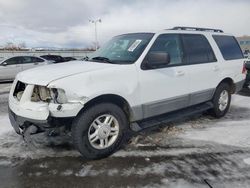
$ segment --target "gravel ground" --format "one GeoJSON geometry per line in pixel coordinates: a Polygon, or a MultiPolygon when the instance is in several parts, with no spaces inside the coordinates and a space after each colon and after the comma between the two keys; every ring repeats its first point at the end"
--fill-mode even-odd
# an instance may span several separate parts
{"type": "Polygon", "coordinates": [[[239,188],[250,187],[250,91],[245,91],[239,95],[233,95],[232,106],[228,114],[223,119],[215,119],[206,115],[201,116],[199,115],[183,120],[159,127],[149,131],[145,131],[133,137],[128,145],[121,150],[110,157],[105,159],[93,161],[87,161],[82,159],[78,152],[73,149],[70,136],[58,137],[48,137],[43,134],[36,135],[34,138],[38,144],[38,148],[35,150],[28,147],[19,136],[15,134],[10,125],[7,115],[7,100],[8,96],[4,90],[9,87],[9,84],[0,84],[0,175],[1,187],[95,187],[200,187],[223,187],[230,188],[241,187],[239,188]]]}

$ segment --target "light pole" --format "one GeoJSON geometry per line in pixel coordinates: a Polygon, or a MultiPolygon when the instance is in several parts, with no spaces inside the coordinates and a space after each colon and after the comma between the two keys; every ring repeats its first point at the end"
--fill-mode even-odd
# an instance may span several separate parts
{"type": "Polygon", "coordinates": [[[94,24],[95,26],[95,50],[97,50],[98,46],[97,32],[97,25],[98,21],[100,24],[102,22],[101,19],[96,19],[98,20],[89,20],[89,22],[94,24]]]}

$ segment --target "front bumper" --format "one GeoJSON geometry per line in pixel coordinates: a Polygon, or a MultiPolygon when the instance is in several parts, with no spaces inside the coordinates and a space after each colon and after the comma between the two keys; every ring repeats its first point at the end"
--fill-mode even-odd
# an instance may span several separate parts
{"type": "Polygon", "coordinates": [[[57,118],[49,116],[46,120],[39,120],[27,118],[20,116],[16,115],[9,107],[9,117],[11,124],[14,129],[16,133],[22,135],[27,128],[32,125],[38,128],[36,133],[43,132],[47,130],[53,129],[64,126],[66,127],[66,126],[70,127],[74,118],[74,117],[61,118],[57,118]]]}
{"type": "Polygon", "coordinates": [[[9,107],[9,118],[12,126],[17,134],[23,134],[23,130],[25,130],[28,126],[33,125],[35,125],[41,128],[39,129],[41,130],[49,126],[49,121],[47,120],[36,120],[22,117],[17,115],[12,111],[11,111],[9,107]]]}

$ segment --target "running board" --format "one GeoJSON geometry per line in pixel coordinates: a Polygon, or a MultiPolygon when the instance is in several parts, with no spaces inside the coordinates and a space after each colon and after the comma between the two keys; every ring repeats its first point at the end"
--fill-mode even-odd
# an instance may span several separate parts
{"type": "Polygon", "coordinates": [[[188,117],[197,114],[201,113],[210,109],[214,107],[213,106],[212,102],[208,102],[200,104],[190,107],[186,108],[176,111],[165,114],[151,118],[146,119],[141,121],[135,122],[131,124],[131,129],[136,132],[162,124],[164,124],[175,121],[181,118],[188,117]]]}

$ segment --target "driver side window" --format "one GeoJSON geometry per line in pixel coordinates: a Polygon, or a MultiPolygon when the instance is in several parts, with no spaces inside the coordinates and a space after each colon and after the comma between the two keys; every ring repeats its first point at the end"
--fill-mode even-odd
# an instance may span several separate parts
{"type": "Polygon", "coordinates": [[[21,57],[14,57],[10,58],[3,62],[6,63],[8,64],[6,65],[11,65],[22,64],[22,60],[21,57]]]}
{"type": "Polygon", "coordinates": [[[157,38],[149,51],[149,53],[152,52],[164,52],[169,54],[170,60],[169,66],[179,65],[183,63],[182,59],[183,53],[180,40],[180,36],[177,34],[162,34],[157,38]]]}

